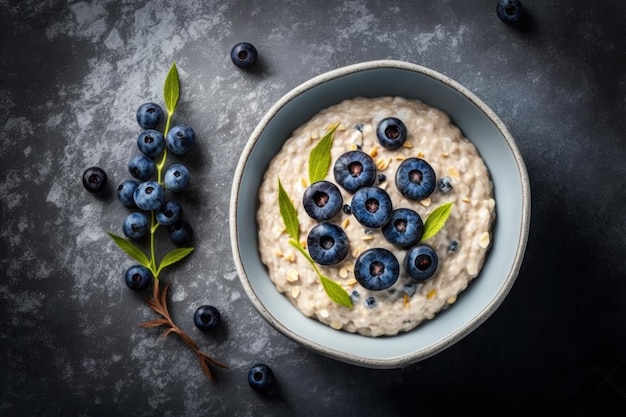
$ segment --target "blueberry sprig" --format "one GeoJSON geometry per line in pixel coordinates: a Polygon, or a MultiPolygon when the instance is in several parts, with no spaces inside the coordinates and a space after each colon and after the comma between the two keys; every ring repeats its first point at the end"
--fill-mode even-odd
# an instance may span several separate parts
{"type": "MultiPolygon", "coordinates": [[[[279,177],[278,182],[279,193],[278,200],[280,212],[282,218],[287,232],[290,237],[288,243],[302,254],[309,262],[318,276],[326,293],[332,301],[348,308],[352,308],[352,300],[348,293],[336,282],[322,274],[316,263],[300,242],[299,237],[300,233],[299,222],[296,209],[284,188],[279,177]]],[[[309,159],[309,180],[311,184],[321,181],[325,178],[330,167],[331,161],[331,157],[330,152],[335,131],[339,125],[336,122],[328,131],[316,146],[312,150],[309,159]]]]}
{"type": "Polygon", "coordinates": [[[169,283],[161,287],[159,277],[163,269],[184,259],[193,251],[194,247],[179,247],[167,253],[158,264],[155,250],[156,234],[160,226],[169,226],[171,240],[178,245],[185,245],[191,236],[191,229],[188,224],[177,219],[180,215],[180,205],[173,201],[165,201],[166,190],[176,193],[182,191],[187,184],[189,173],[183,165],[175,164],[165,170],[168,150],[177,155],[186,153],[194,138],[193,131],[187,125],[179,124],[170,129],[172,118],[178,102],[180,91],[178,71],[174,62],[167,75],[164,86],[164,99],[167,111],[165,129],[167,138],[155,129],[159,123],[162,112],[159,106],[152,103],[141,106],[138,111],[137,120],[142,127],[147,128],[138,138],[138,145],[143,155],[132,159],[129,168],[132,175],[144,182],[140,184],[130,181],[123,182],[118,189],[118,197],[125,206],[131,207],[135,206],[144,211],[131,213],[124,223],[124,234],[131,239],[149,236],[149,257],[145,252],[130,241],[109,232],[112,239],[122,250],[139,263],[128,270],[125,277],[127,285],[133,290],[143,290],[153,282],[152,297],[145,300],[147,305],[162,317],[138,325],[143,328],[166,327],[163,337],[174,332],[186,344],[192,349],[197,356],[202,370],[209,380],[214,381],[210,366],[228,367],[200,350],[199,346],[174,322],[168,310],[167,297],[171,284],[169,283]],[[162,154],[159,163],[154,163],[151,158],[157,157],[162,154]],[[149,179],[156,174],[156,181],[149,179]]]}

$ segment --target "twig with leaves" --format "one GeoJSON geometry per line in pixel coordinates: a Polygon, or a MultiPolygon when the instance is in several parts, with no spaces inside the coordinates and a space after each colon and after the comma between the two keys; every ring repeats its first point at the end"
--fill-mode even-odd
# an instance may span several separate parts
{"type": "MultiPolygon", "coordinates": [[[[160,225],[157,221],[155,211],[151,211],[149,232],[150,236],[150,257],[144,251],[128,240],[109,232],[110,236],[117,245],[132,258],[149,270],[153,278],[153,284],[152,297],[146,297],[145,302],[154,312],[161,316],[161,318],[139,324],[139,327],[146,329],[150,328],[165,327],[166,329],[162,335],[163,339],[170,334],[175,334],[197,355],[202,371],[210,381],[214,383],[214,377],[210,367],[212,365],[222,368],[227,368],[227,366],[206,353],[202,352],[198,345],[174,322],[168,309],[167,298],[171,284],[161,286],[159,276],[164,268],[180,261],[188,256],[195,249],[191,247],[174,249],[162,257],[161,262],[157,265],[155,246],[155,237],[160,225]]],[[[179,99],[180,91],[179,77],[176,65],[173,63],[166,77],[164,88],[164,96],[167,112],[167,117],[165,129],[165,135],[169,130],[170,124],[179,99]]],[[[157,180],[162,186],[163,182],[163,171],[167,158],[167,148],[165,148],[160,162],[156,164],[157,174],[157,180]]]]}

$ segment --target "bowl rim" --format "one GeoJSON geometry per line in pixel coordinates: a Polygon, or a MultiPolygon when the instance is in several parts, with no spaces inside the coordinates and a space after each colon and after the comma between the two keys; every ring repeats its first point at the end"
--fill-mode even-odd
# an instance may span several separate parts
{"type": "Polygon", "coordinates": [[[384,59],[351,64],[322,73],[300,84],[281,97],[266,113],[254,129],[246,143],[236,167],[231,190],[229,209],[229,225],[231,237],[231,248],[236,269],[241,283],[249,299],[264,319],[279,332],[300,344],[319,353],[346,363],[373,368],[389,369],[405,366],[428,358],[444,350],[472,332],[488,319],[502,303],[511,289],[519,273],[526,249],[530,225],[530,183],[524,161],[514,139],[504,124],[491,108],[465,87],[452,79],[432,69],[416,64],[404,61],[384,59]],[[455,90],[481,110],[496,126],[504,138],[516,163],[521,182],[522,203],[520,232],[513,261],[504,283],[491,301],[487,304],[461,328],[448,334],[436,342],[410,354],[391,358],[373,358],[357,357],[351,354],[327,347],[300,335],[279,322],[265,307],[255,292],[247,277],[238,247],[237,204],[238,195],[247,161],[251,153],[265,128],[283,107],[298,96],[315,87],[326,82],[352,74],[377,68],[400,69],[420,73],[443,83],[455,90]]]}

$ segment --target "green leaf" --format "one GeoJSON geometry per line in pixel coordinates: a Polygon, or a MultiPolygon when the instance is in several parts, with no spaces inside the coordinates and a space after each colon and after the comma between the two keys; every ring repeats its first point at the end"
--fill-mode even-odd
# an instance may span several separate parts
{"type": "Polygon", "coordinates": [[[332,280],[320,274],[319,276],[325,291],[331,300],[338,304],[348,308],[352,308],[352,300],[348,294],[339,284],[332,280]]]}
{"type": "Polygon", "coordinates": [[[164,86],[164,98],[165,104],[169,114],[173,114],[177,105],[179,97],[180,91],[179,77],[175,61],[170,68],[165,81],[164,86]]]}
{"type": "Polygon", "coordinates": [[[323,180],[327,175],[331,162],[331,150],[334,134],[339,124],[340,123],[335,123],[318,143],[311,151],[309,157],[309,180],[311,184],[323,180]]]}
{"type": "Polygon", "coordinates": [[[451,212],[453,204],[452,202],[448,202],[441,205],[433,210],[427,218],[424,224],[424,231],[421,240],[423,241],[435,235],[442,229],[446,222],[451,212]]]}
{"type": "Polygon", "coordinates": [[[132,258],[139,262],[142,265],[147,268],[150,268],[150,262],[148,258],[143,251],[136,246],[132,243],[125,239],[110,232],[108,232],[109,235],[118,246],[132,258]]]}
{"type": "Polygon", "coordinates": [[[178,248],[173,250],[165,255],[162,260],[158,268],[157,276],[162,269],[175,263],[181,260],[190,254],[194,250],[193,246],[188,248],[178,248]]]}
{"type": "Polygon", "coordinates": [[[279,193],[279,205],[280,213],[286,228],[288,234],[294,239],[298,242],[300,232],[299,227],[299,223],[296,209],[293,204],[286,191],[285,192],[279,177],[278,181],[279,193]]]}

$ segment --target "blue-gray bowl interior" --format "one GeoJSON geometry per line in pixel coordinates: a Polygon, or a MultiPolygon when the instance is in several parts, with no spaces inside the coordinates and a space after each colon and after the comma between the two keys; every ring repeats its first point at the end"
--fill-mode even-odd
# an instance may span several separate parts
{"type": "Polygon", "coordinates": [[[449,81],[409,69],[372,67],[348,73],[326,80],[291,99],[269,120],[254,142],[233,193],[236,197],[235,238],[241,269],[240,274],[255,305],[267,321],[286,335],[323,354],[350,363],[379,368],[402,366],[428,357],[453,343],[482,323],[501,302],[515,279],[527,233],[528,200],[527,180],[525,170],[509,135],[502,134],[504,129],[489,111],[476,105],[475,96],[462,89],[463,93],[452,87],[449,81]],[[496,222],[492,239],[493,244],[481,273],[451,308],[410,332],[391,337],[372,338],[335,330],[299,313],[282,294],[276,290],[259,258],[255,213],[260,183],[267,165],[293,131],[323,108],[357,96],[371,97],[398,96],[420,100],[448,113],[452,120],[475,145],[486,162],[493,180],[496,203],[496,222]]]}

